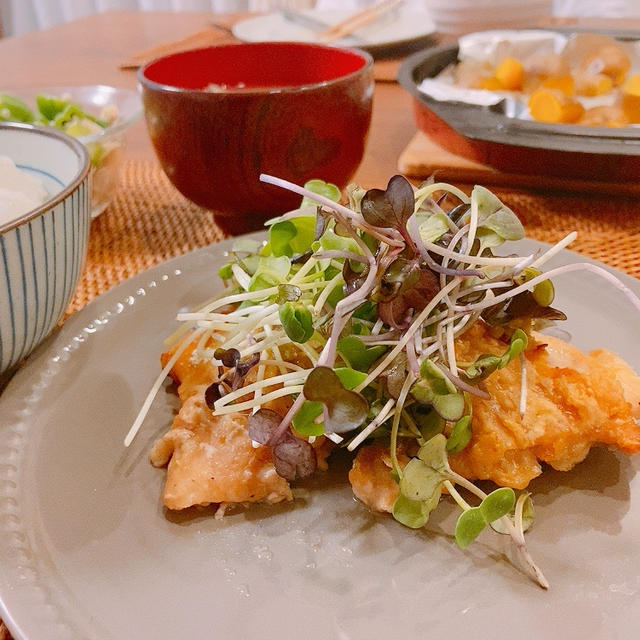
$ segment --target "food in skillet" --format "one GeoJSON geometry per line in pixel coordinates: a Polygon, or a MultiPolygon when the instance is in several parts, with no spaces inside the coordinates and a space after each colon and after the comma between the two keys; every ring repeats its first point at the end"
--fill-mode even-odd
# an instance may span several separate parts
{"type": "Polygon", "coordinates": [[[502,96],[510,96],[527,107],[526,112],[533,120],[554,124],[576,124],[590,126],[622,127],[640,123],[640,75],[632,65],[628,43],[622,43],[600,34],[581,34],[568,39],[560,51],[550,52],[543,42],[537,50],[502,56],[495,60],[465,57],[454,66],[443,71],[438,77],[461,88],[496,92],[502,96]]]}
{"type": "Polygon", "coordinates": [[[446,491],[462,510],[454,536],[463,549],[487,526],[511,536],[524,566],[544,588],[548,582],[528,554],[523,535],[533,515],[527,484],[542,471],[541,462],[565,471],[584,459],[593,444],[615,445],[629,455],[640,450],[640,378],[616,355],[603,351],[588,354],[539,331],[566,317],[553,306],[554,290],[550,278],[581,268],[601,276],[628,296],[640,311],[640,301],[610,273],[592,264],[573,264],[542,273],[543,264],[576,237],[573,233],[543,254],[498,256],[494,251],[506,241],[521,239],[524,230],[516,215],[487,190],[476,185],[470,197],[449,184],[425,184],[416,190],[401,176],[392,177],[386,190],[349,188],[349,206],[340,205],[338,189],[315,180],[304,189],[265,175],[266,180],[304,195],[302,207],[270,222],[266,245],[239,238],[220,273],[227,286],[225,292],[196,311],[178,315],[183,323],[162,358],[164,369],[125,441],[130,443],[166,374],[176,380],[182,406],[169,431],[152,447],[151,460],[156,466],[168,465],[163,501],[170,510],[216,502],[223,510],[230,504],[292,500],[291,483],[326,467],[331,448],[338,446],[357,453],[349,476],[355,495],[372,509],[391,512],[396,520],[414,529],[424,525],[446,491]],[[472,482],[489,479],[500,486],[488,495],[472,482]],[[457,488],[473,495],[474,505],[457,488]]]}

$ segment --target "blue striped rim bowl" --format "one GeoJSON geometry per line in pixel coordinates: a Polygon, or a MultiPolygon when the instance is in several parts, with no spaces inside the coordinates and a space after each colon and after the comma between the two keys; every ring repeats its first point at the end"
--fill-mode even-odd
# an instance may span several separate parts
{"type": "Polygon", "coordinates": [[[55,328],[71,299],[86,256],[90,217],[90,161],[88,152],[82,143],[59,131],[12,123],[0,123],[0,156],[8,156],[23,172],[37,176],[47,191],[48,198],[42,205],[16,218],[0,223],[0,374],[7,372],[21,361],[55,328]]]}

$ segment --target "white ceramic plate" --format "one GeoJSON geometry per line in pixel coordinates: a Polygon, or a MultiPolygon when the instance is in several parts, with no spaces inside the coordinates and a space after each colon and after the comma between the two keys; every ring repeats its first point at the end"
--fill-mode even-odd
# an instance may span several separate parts
{"type": "MultiPolygon", "coordinates": [[[[353,34],[333,43],[338,46],[358,47],[374,54],[386,49],[403,47],[420,40],[427,39],[435,33],[435,26],[428,13],[422,12],[398,10],[354,31],[353,34]]],[[[280,12],[252,17],[238,22],[233,27],[233,33],[238,39],[248,42],[277,41],[291,41],[316,42],[318,29],[306,24],[304,17],[295,21],[288,19],[280,12]]],[[[348,17],[353,11],[327,10],[311,10],[298,12],[308,18],[310,23],[319,23],[328,27],[348,17]]]]}
{"type": "MultiPolygon", "coordinates": [[[[532,484],[538,515],[528,538],[529,548],[552,584],[545,593],[507,562],[508,544],[501,536],[485,534],[465,552],[458,550],[452,538],[456,510],[446,502],[436,511],[427,531],[409,531],[387,517],[373,515],[353,500],[339,473],[318,476],[315,483],[324,486],[305,501],[272,507],[255,507],[215,521],[211,508],[175,514],[164,512],[159,499],[165,471],[152,468],[145,459],[152,440],[166,429],[176,403],[173,394],[161,392],[131,450],[124,450],[121,442],[159,369],[158,357],[177,311],[208,298],[216,287],[216,273],[226,242],[153,268],[107,293],[75,316],[25,364],[0,398],[0,611],[18,640],[159,639],[285,639],[303,636],[308,640],[447,637],[500,638],[635,638],[640,617],[640,473],[640,456],[631,459],[600,448],[571,473],[552,473],[532,484]]],[[[567,325],[579,347],[611,347],[640,369],[640,343],[637,339],[638,317],[624,297],[600,280],[576,272],[557,279],[557,305],[569,314],[567,325]]],[[[640,293],[640,281],[620,276],[633,289],[640,293]]],[[[576,255],[564,252],[555,263],[575,261],[576,255]]],[[[527,241],[522,251],[540,246],[527,241]]]]}

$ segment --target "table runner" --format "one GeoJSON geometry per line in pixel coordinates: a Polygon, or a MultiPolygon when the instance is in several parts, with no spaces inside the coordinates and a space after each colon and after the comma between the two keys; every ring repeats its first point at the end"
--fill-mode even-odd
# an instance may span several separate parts
{"type": "MultiPolygon", "coordinates": [[[[156,161],[127,161],[123,166],[120,187],[112,203],[104,213],[92,222],[86,264],[74,297],[67,311],[68,315],[80,309],[94,298],[120,282],[156,264],[220,240],[226,236],[214,222],[211,213],[191,203],[173,188],[156,161]]],[[[547,242],[555,242],[574,229],[579,233],[572,249],[640,278],[640,202],[629,198],[608,198],[591,195],[561,194],[544,194],[494,187],[494,192],[517,213],[525,226],[528,236],[547,242]]],[[[365,187],[381,187],[385,185],[361,185],[365,187]]]]}

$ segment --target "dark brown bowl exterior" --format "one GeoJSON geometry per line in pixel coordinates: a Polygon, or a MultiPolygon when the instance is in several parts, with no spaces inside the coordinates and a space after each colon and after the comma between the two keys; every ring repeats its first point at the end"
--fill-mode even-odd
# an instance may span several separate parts
{"type": "Polygon", "coordinates": [[[267,173],[302,185],[312,177],[332,182],[342,188],[350,181],[362,158],[371,119],[373,84],[372,65],[369,61],[356,73],[303,89],[289,88],[273,92],[212,92],[172,89],[149,82],[142,82],[142,96],[149,135],[162,167],[175,187],[190,200],[213,211],[217,223],[229,234],[238,234],[261,228],[265,220],[299,206],[300,196],[259,181],[259,174],[267,173]]]}

